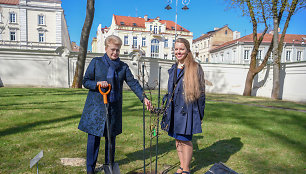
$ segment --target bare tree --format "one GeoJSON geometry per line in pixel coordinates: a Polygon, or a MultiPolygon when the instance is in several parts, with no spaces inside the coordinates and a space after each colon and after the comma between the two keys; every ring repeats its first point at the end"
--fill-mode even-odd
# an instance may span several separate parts
{"type": "Polygon", "coordinates": [[[306,2],[305,0],[291,0],[293,1],[284,0],[278,1],[280,0],[272,0],[272,5],[273,23],[274,27],[273,29],[274,33],[273,38],[274,45],[273,50],[273,86],[271,96],[271,98],[276,99],[281,99],[281,96],[279,95],[280,87],[280,71],[281,57],[283,49],[283,44],[286,32],[289,25],[290,20],[292,16],[299,9],[305,8],[306,2]],[[280,25],[280,23],[284,15],[286,15],[285,12],[287,12],[287,15],[285,23],[283,27],[282,32],[279,39],[278,29],[280,25]]]}
{"type": "Polygon", "coordinates": [[[72,88],[82,88],[82,82],[84,71],[85,62],[87,53],[88,43],[89,36],[92,24],[94,18],[94,14],[95,8],[94,9],[95,0],[87,0],[86,16],[82,30],[80,42],[78,57],[76,65],[76,68],[73,81],[72,88]]]}
{"type": "Polygon", "coordinates": [[[268,0],[232,0],[232,7],[238,7],[242,9],[243,15],[249,16],[251,20],[253,32],[253,40],[254,46],[251,53],[250,64],[245,83],[245,86],[243,94],[245,96],[250,96],[251,94],[253,82],[255,75],[259,73],[266,65],[270,54],[271,54],[273,46],[273,45],[272,41],[267,52],[263,60],[260,64],[258,64],[256,58],[259,50],[259,46],[261,45],[263,39],[269,28],[268,25],[269,11],[266,11],[267,1],[268,0]],[[264,24],[264,28],[262,33],[258,34],[258,25],[260,24],[264,24]]]}
{"type": "Polygon", "coordinates": [[[253,29],[253,38],[254,46],[251,55],[251,59],[248,73],[246,78],[244,91],[242,95],[250,96],[252,90],[253,80],[256,74],[258,74],[266,65],[268,59],[273,49],[273,74],[275,82],[273,82],[273,87],[272,98],[278,98],[279,92],[279,87],[280,59],[282,51],[284,38],[289,24],[290,19],[296,10],[297,4],[299,5],[299,8],[305,8],[305,0],[293,0],[289,3],[288,0],[231,0],[231,6],[240,8],[245,16],[249,16],[251,20],[253,29]],[[269,28],[268,24],[270,20],[273,20],[273,39],[272,39],[268,50],[261,64],[257,65],[256,58],[258,53],[258,49],[263,39],[269,28]],[[288,13],[287,17],[281,37],[278,39],[279,35],[278,30],[282,18],[286,9],[288,13]],[[259,23],[264,25],[264,29],[260,36],[257,32],[259,23]]]}

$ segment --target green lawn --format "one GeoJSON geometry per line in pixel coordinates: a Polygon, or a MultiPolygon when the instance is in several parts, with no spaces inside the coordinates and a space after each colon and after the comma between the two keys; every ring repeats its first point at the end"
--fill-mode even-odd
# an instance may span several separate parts
{"type": "MultiPolygon", "coordinates": [[[[256,105],[273,106],[283,108],[306,110],[306,104],[272,100],[264,98],[246,97],[234,95],[226,95],[208,94],[203,126],[203,133],[195,135],[193,139],[194,149],[194,154],[191,166],[192,172],[201,174],[205,172],[215,163],[221,161],[239,173],[250,174],[283,173],[298,174],[306,172],[306,113],[302,112],[260,107],[256,105]],[[248,104],[257,104],[255,105],[241,105],[229,102],[248,104]]],[[[85,173],[85,166],[74,167],[61,165],[60,158],[86,158],[86,145],[87,135],[77,129],[87,93],[86,89],[56,89],[34,88],[0,88],[0,173],[6,174],[21,173],[36,173],[36,168],[29,169],[30,160],[43,149],[44,156],[39,163],[40,173],[67,173],[71,174],[80,173],[85,173]]],[[[123,118],[123,133],[117,137],[116,160],[120,164],[121,173],[130,173],[141,172],[143,166],[142,105],[134,94],[129,91],[124,91],[123,118]]],[[[158,171],[169,170],[172,174],[178,168],[178,160],[173,139],[167,136],[166,132],[161,132],[159,139],[159,148],[158,171]]],[[[150,162],[149,151],[149,131],[150,119],[147,111],[146,128],[146,145],[147,149],[146,158],[146,164],[150,162]]],[[[98,160],[99,165],[104,162],[104,139],[101,143],[100,154],[98,160]]],[[[155,138],[151,149],[154,156],[155,144],[155,138]]],[[[145,169],[150,170],[150,165],[145,169]]]]}

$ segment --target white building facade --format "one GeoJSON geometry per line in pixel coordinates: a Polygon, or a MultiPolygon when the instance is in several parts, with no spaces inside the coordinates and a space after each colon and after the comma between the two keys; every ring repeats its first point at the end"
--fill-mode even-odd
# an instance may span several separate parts
{"type": "Polygon", "coordinates": [[[37,50],[53,50],[59,47],[63,46],[71,50],[71,45],[68,31],[66,21],[64,16],[64,12],[61,6],[61,0],[9,0],[11,1],[4,0],[0,0],[0,48],[30,49],[37,50]]]}
{"type": "MultiPolygon", "coordinates": [[[[252,34],[240,38],[226,43],[214,49],[210,50],[211,58],[211,62],[214,63],[241,64],[249,64],[251,59],[251,54],[253,46],[252,34]]],[[[283,50],[281,58],[281,63],[288,63],[293,62],[306,61],[306,35],[286,34],[284,41],[283,50]]],[[[266,34],[259,48],[257,58],[258,62],[263,60],[268,50],[270,44],[272,40],[272,34],[266,34]]],[[[272,57],[270,54],[268,62],[272,62],[272,57]]]]}
{"type": "Polygon", "coordinates": [[[173,50],[175,39],[175,26],[177,30],[177,38],[181,37],[187,39],[191,45],[193,38],[193,33],[179,25],[175,25],[174,21],[162,20],[158,17],[154,19],[149,19],[147,15],[143,18],[139,17],[133,17],[113,15],[112,22],[111,26],[103,28],[99,24],[97,31],[97,36],[93,39],[92,44],[92,52],[104,53],[105,51],[104,41],[106,37],[110,35],[114,35],[118,36],[122,39],[123,43],[121,50],[121,54],[129,55],[132,52],[140,52],[142,56],[155,58],[159,58],[171,60],[175,59],[173,52],[173,50]]]}

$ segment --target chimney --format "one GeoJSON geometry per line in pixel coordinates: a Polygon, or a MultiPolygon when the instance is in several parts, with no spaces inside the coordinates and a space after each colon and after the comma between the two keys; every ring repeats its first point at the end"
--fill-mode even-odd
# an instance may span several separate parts
{"type": "Polygon", "coordinates": [[[145,21],[148,21],[148,15],[145,15],[144,17],[145,21]]]}

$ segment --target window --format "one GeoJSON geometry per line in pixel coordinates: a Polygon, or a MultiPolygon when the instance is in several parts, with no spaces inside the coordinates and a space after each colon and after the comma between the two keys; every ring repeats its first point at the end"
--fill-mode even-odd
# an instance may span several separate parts
{"type": "Polygon", "coordinates": [[[138,25],[135,23],[133,23],[133,26],[136,27],[138,25]]]}
{"type": "Polygon", "coordinates": [[[125,25],[124,22],[120,22],[120,25],[125,25]]]}
{"type": "Polygon", "coordinates": [[[221,62],[224,62],[224,56],[222,52],[221,57],[221,62]]]}
{"type": "Polygon", "coordinates": [[[161,26],[159,26],[159,33],[161,33],[161,26]]]}
{"type": "Polygon", "coordinates": [[[228,32],[226,31],[228,30],[225,30],[225,34],[226,36],[228,32]]]}
{"type": "Polygon", "coordinates": [[[12,41],[16,41],[16,32],[15,31],[11,31],[10,34],[10,40],[12,41]]]}
{"type": "Polygon", "coordinates": [[[290,61],[291,51],[286,51],[286,61],[290,61]]]}
{"type": "Polygon", "coordinates": [[[165,54],[164,55],[164,59],[167,59],[167,56],[169,55],[165,54]]]}
{"type": "Polygon", "coordinates": [[[124,36],[124,45],[128,45],[128,36],[124,36]]]}
{"type": "Polygon", "coordinates": [[[142,39],[142,45],[143,47],[146,46],[146,38],[144,36],[142,39]]]}
{"type": "Polygon", "coordinates": [[[168,48],[168,39],[165,39],[164,43],[164,47],[167,48],[168,48]]]}
{"type": "Polygon", "coordinates": [[[43,15],[38,15],[38,25],[45,25],[45,20],[43,15]]]}
{"type": "Polygon", "coordinates": [[[175,45],[175,40],[173,40],[172,48],[173,47],[174,49],[175,45]]]}
{"type": "Polygon", "coordinates": [[[150,25],[150,31],[152,31],[152,25],[150,25]]]}
{"type": "Polygon", "coordinates": [[[297,51],[297,61],[301,61],[302,53],[302,51],[297,51]]]}
{"type": "Polygon", "coordinates": [[[157,34],[157,26],[154,26],[154,32],[152,33],[157,34]]]}
{"type": "Polygon", "coordinates": [[[45,42],[45,38],[44,33],[39,33],[39,42],[45,42]]]}
{"type": "Polygon", "coordinates": [[[132,47],[135,48],[137,48],[137,37],[135,37],[137,36],[133,37],[133,43],[132,47]]]}
{"type": "Polygon", "coordinates": [[[248,60],[249,58],[249,50],[244,50],[244,60],[248,60]]]}
{"type": "Polygon", "coordinates": [[[256,59],[259,60],[261,60],[262,56],[261,58],[262,51],[260,49],[257,54],[257,55],[256,59]]]}
{"type": "Polygon", "coordinates": [[[159,41],[157,39],[153,39],[151,42],[151,57],[156,58],[160,57],[159,56],[159,41]]]}
{"type": "Polygon", "coordinates": [[[172,60],[176,59],[175,58],[174,52],[172,55],[172,60]]]}
{"type": "Polygon", "coordinates": [[[272,60],[272,52],[271,52],[268,59],[271,60],[272,60]]]}
{"type": "Polygon", "coordinates": [[[10,23],[16,23],[16,13],[10,13],[10,23]]]}
{"type": "Polygon", "coordinates": [[[124,54],[127,55],[128,53],[128,51],[124,51],[124,54]]]}
{"type": "Polygon", "coordinates": [[[174,30],[175,30],[175,27],[172,26],[171,29],[174,30]]]}

